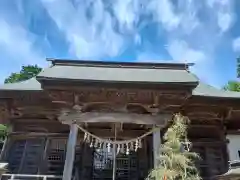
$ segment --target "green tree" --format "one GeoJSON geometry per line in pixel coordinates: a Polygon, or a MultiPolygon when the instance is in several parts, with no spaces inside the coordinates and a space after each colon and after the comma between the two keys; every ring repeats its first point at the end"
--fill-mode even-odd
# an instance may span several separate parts
{"type": "Polygon", "coordinates": [[[177,114],[173,120],[173,124],[169,127],[164,136],[164,144],[160,147],[158,161],[158,166],[150,172],[148,179],[165,180],[201,180],[200,176],[198,175],[198,171],[194,164],[194,160],[200,157],[195,153],[189,150],[191,144],[187,137],[187,125],[189,121],[186,117],[177,114]]]}
{"type": "Polygon", "coordinates": [[[239,79],[240,75],[240,58],[237,58],[237,76],[239,79]]]}
{"type": "Polygon", "coordinates": [[[240,92],[240,82],[236,81],[230,81],[227,83],[228,84],[224,86],[224,90],[233,91],[240,92]]]}
{"type": "MultiPolygon", "coordinates": [[[[5,79],[4,83],[12,83],[19,82],[30,79],[30,78],[34,77],[39,73],[41,72],[42,68],[41,68],[36,65],[29,65],[27,66],[22,66],[22,67],[21,71],[16,73],[12,73],[9,77],[5,79]]],[[[4,139],[4,137],[6,137],[8,129],[7,126],[0,124],[0,140],[4,139]]]]}
{"type": "Polygon", "coordinates": [[[8,130],[7,126],[6,126],[2,124],[0,124],[0,142],[4,140],[7,135],[8,131],[8,130]]]}
{"type": "MultiPolygon", "coordinates": [[[[240,82],[238,81],[229,81],[223,88],[224,90],[233,91],[240,92],[240,82]]],[[[238,58],[237,61],[237,78],[240,78],[240,58],[238,58]]]]}
{"type": "Polygon", "coordinates": [[[12,83],[24,81],[36,76],[38,74],[42,71],[42,68],[41,68],[36,65],[29,65],[27,66],[22,66],[22,67],[21,71],[16,73],[12,73],[9,77],[5,79],[4,83],[12,83]]]}

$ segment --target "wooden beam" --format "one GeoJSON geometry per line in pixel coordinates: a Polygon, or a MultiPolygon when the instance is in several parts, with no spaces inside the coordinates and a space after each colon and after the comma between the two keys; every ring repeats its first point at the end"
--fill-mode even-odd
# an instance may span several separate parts
{"type": "Polygon", "coordinates": [[[12,132],[7,136],[14,136],[29,137],[46,137],[55,136],[53,137],[58,136],[65,136],[68,134],[66,133],[56,133],[40,132],[12,132]]]}
{"type": "Polygon", "coordinates": [[[78,128],[76,124],[71,124],[70,127],[70,131],[67,146],[66,158],[65,161],[63,175],[63,180],[70,180],[72,176],[73,165],[75,156],[75,148],[77,140],[78,128]]]}
{"type": "Polygon", "coordinates": [[[210,146],[225,145],[227,144],[227,140],[223,141],[220,141],[211,139],[211,141],[208,141],[194,140],[195,139],[191,140],[193,144],[193,146],[203,146],[207,145],[210,146]]]}
{"type": "Polygon", "coordinates": [[[215,128],[219,129],[221,127],[220,123],[219,125],[215,124],[217,125],[207,124],[203,125],[205,124],[198,124],[200,125],[196,124],[190,124],[188,127],[188,129],[195,128],[209,128],[207,129],[211,128],[215,128]]]}
{"type": "Polygon", "coordinates": [[[117,113],[91,112],[84,112],[86,113],[80,112],[65,112],[60,115],[58,119],[63,123],[66,124],[71,124],[74,119],[78,124],[85,122],[92,123],[103,123],[101,122],[110,123],[124,123],[143,124],[157,125],[163,127],[164,127],[172,115],[170,114],[160,114],[156,115],[129,113],[117,113]]]}
{"type": "Polygon", "coordinates": [[[153,133],[153,154],[154,168],[157,168],[159,164],[159,160],[158,159],[159,153],[161,142],[161,137],[160,130],[153,133]]]}
{"type": "MultiPolygon", "coordinates": [[[[146,130],[121,130],[123,131],[118,131],[118,137],[125,138],[132,138],[130,137],[134,138],[138,136],[142,135],[148,131],[146,130]]],[[[114,132],[110,129],[99,129],[93,128],[95,129],[90,128],[87,130],[95,135],[105,138],[114,137],[114,132]]]]}
{"type": "Polygon", "coordinates": [[[240,130],[228,130],[226,131],[227,135],[240,135],[240,130]]]}

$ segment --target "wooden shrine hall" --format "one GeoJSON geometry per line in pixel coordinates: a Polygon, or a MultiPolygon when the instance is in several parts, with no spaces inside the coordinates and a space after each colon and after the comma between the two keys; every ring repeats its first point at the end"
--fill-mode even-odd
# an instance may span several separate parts
{"type": "Polygon", "coordinates": [[[9,126],[9,134],[4,144],[0,158],[2,162],[8,163],[6,174],[2,174],[2,180],[9,179],[15,180],[20,179],[41,179],[46,180],[50,179],[77,180],[144,180],[152,167],[156,166],[156,155],[162,141],[162,137],[168,126],[174,113],[180,113],[188,117],[191,121],[188,132],[189,138],[193,144],[192,150],[200,154],[201,158],[196,164],[204,180],[209,180],[228,171],[229,161],[227,134],[238,134],[240,127],[240,93],[219,90],[201,82],[196,76],[189,71],[190,64],[162,63],[146,63],[82,61],[51,59],[51,66],[45,69],[36,77],[26,81],[10,84],[0,85],[0,121],[9,126]]]}

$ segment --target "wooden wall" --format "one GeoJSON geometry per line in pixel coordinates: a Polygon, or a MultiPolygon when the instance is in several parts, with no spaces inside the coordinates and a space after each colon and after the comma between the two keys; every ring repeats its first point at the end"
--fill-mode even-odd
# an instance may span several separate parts
{"type": "Polygon", "coordinates": [[[200,171],[201,176],[204,180],[208,180],[213,178],[214,176],[222,174],[228,171],[228,158],[227,143],[225,135],[221,125],[211,126],[210,124],[208,128],[207,124],[206,127],[201,126],[197,127],[198,126],[192,127],[189,131],[189,137],[193,144],[193,148],[192,151],[197,152],[200,156],[201,160],[200,158],[196,163],[196,164],[200,171]]]}
{"type": "MultiPolygon", "coordinates": [[[[68,137],[69,129],[68,125],[64,125],[57,121],[52,121],[45,119],[15,119],[12,124],[12,132],[9,136],[7,146],[2,160],[9,163],[9,173],[30,174],[42,174],[61,175],[63,172],[64,163],[65,159],[66,147],[68,137]]],[[[79,176],[86,177],[92,176],[93,170],[93,157],[94,159],[93,149],[89,148],[89,145],[82,142],[83,135],[80,131],[76,148],[76,160],[73,173],[79,176]]],[[[149,170],[152,166],[152,137],[150,136],[144,140],[144,148],[137,153],[137,158],[133,161],[138,163],[131,167],[136,169],[136,173],[140,171],[139,177],[145,178],[149,170]]],[[[140,136],[138,135],[147,131],[145,128],[137,129],[133,125],[131,133],[131,129],[125,130],[121,134],[129,135],[129,138],[140,136]]],[[[90,131],[98,130],[97,134],[107,130],[103,136],[109,135],[111,131],[106,125],[102,124],[102,126],[97,128],[95,123],[94,125],[85,128],[90,128],[90,131]]],[[[133,160],[127,159],[123,161],[129,161],[129,168],[133,160]]],[[[126,138],[126,135],[121,137],[126,138]]]]}

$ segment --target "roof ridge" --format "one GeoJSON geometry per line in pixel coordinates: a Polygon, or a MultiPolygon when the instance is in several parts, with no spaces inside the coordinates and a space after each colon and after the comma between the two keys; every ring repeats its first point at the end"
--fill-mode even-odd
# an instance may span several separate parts
{"type": "Polygon", "coordinates": [[[101,67],[120,68],[118,67],[125,68],[140,68],[145,69],[143,68],[150,69],[179,69],[184,70],[182,69],[188,70],[188,67],[193,65],[193,63],[180,63],[160,62],[158,63],[154,62],[130,62],[110,61],[101,61],[81,60],[74,60],[56,59],[48,59],[46,60],[51,61],[53,66],[76,66],[95,67],[101,67]]]}

